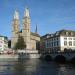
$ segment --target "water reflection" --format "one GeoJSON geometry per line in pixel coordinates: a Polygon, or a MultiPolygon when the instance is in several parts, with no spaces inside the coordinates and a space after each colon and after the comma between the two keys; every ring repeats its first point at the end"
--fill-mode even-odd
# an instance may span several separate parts
{"type": "Polygon", "coordinates": [[[15,64],[14,69],[14,73],[13,71],[14,75],[24,75],[25,70],[24,66],[24,62],[23,61],[19,61],[15,64]]]}
{"type": "Polygon", "coordinates": [[[39,61],[35,59],[32,60],[28,59],[26,60],[21,60],[16,63],[14,69],[15,73],[14,71],[14,75],[34,75],[34,72],[35,74],[37,70],[39,65],[38,66],[39,62],[39,61]]]}
{"type": "Polygon", "coordinates": [[[50,74],[54,75],[58,75],[58,71],[56,69],[57,65],[53,62],[40,61],[39,59],[30,59],[32,60],[28,59],[30,60],[19,61],[15,66],[15,73],[14,71],[15,75],[50,75],[50,74]]]}
{"type": "Polygon", "coordinates": [[[15,62],[4,61],[0,61],[0,75],[7,75],[5,74],[11,75],[13,70],[13,67],[10,66],[14,66],[14,64],[15,62]]]}
{"type": "Polygon", "coordinates": [[[0,60],[0,75],[74,75],[75,73],[75,67],[73,65],[69,64],[58,64],[54,62],[50,62],[42,61],[38,59],[25,59],[23,60],[19,60],[15,62],[11,62],[5,61],[7,62],[1,62],[0,60]]]}
{"type": "Polygon", "coordinates": [[[72,64],[59,64],[58,73],[58,75],[74,75],[75,73],[75,66],[74,68],[72,64]]]}
{"type": "Polygon", "coordinates": [[[64,73],[68,72],[66,71],[66,67],[65,66],[61,64],[62,65],[58,65],[60,66],[58,69],[58,75],[64,75],[64,73]]]}

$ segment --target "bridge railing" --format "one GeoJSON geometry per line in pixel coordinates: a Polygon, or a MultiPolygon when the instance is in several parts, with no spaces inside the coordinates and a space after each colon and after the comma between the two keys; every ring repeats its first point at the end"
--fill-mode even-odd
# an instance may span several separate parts
{"type": "Polygon", "coordinates": [[[74,51],[57,51],[49,52],[45,51],[40,54],[64,54],[75,53],[75,49],[74,51]]]}

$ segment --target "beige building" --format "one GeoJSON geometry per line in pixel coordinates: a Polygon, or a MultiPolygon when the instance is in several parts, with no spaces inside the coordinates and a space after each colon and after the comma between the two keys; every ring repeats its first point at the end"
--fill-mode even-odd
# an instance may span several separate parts
{"type": "Polygon", "coordinates": [[[30,20],[29,9],[27,8],[25,8],[24,14],[22,22],[22,28],[20,31],[20,27],[19,14],[17,10],[16,9],[14,16],[12,24],[12,33],[11,44],[11,48],[15,48],[14,47],[17,41],[19,35],[23,37],[26,45],[26,49],[33,49],[34,50],[39,48],[40,37],[38,33],[37,35],[37,32],[34,32],[34,33],[30,31],[30,20]]]}
{"type": "Polygon", "coordinates": [[[40,48],[41,46],[41,51],[44,52],[44,51],[53,52],[66,51],[70,51],[75,50],[75,31],[69,30],[59,30],[61,31],[57,31],[53,34],[47,34],[41,37],[40,48]]]}

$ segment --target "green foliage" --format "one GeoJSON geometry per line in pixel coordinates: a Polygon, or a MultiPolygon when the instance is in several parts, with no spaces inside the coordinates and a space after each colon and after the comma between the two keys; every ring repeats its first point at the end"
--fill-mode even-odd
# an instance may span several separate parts
{"type": "Polygon", "coordinates": [[[8,48],[11,48],[11,40],[9,40],[8,43],[8,48]]]}
{"type": "Polygon", "coordinates": [[[17,43],[16,43],[14,48],[15,50],[20,49],[25,49],[26,47],[26,45],[22,36],[19,36],[18,39],[17,43]]]}

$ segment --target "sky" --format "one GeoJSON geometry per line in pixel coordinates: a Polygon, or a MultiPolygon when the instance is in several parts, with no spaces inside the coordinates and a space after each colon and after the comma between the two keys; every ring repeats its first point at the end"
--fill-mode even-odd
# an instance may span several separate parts
{"type": "Polygon", "coordinates": [[[31,25],[30,28],[31,26],[31,31],[34,32],[35,32],[36,25],[37,25],[38,33],[42,36],[46,34],[47,33],[53,33],[62,29],[73,30],[75,30],[75,0],[0,0],[0,35],[7,36],[9,38],[11,38],[12,24],[13,16],[16,9],[18,10],[20,18],[20,30],[22,27],[22,21],[24,13],[25,6],[26,7],[28,7],[30,12],[31,25]]]}

